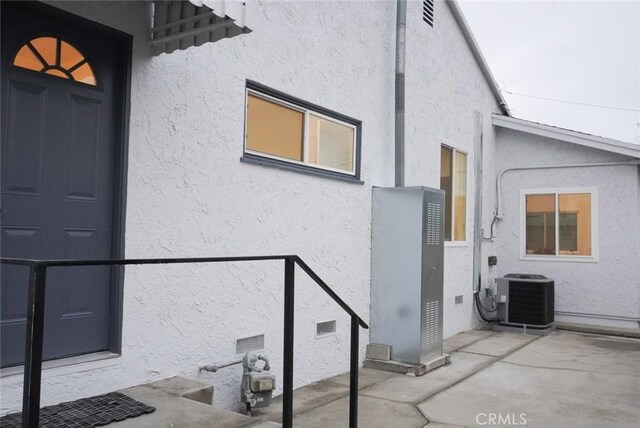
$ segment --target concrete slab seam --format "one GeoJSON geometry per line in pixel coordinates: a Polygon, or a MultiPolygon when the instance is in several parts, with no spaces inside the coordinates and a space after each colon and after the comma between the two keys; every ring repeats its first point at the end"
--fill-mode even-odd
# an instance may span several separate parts
{"type": "MultiPolygon", "coordinates": [[[[298,413],[296,413],[294,408],[294,417],[302,415],[306,413],[319,407],[324,407],[345,397],[349,396],[349,392],[347,389],[347,392],[335,398],[335,399],[322,404],[322,405],[317,407],[313,407],[298,413]]],[[[362,392],[364,389],[371,387],[387,380],[391,379],[396,376],[393,376],[386,379],[383,379],[373,383],[364,388],[358,388],[358,396],[363,395],[362,392]]],[[[376,398],[381,399],[378,397],[373,397],[367,396],[367,398],[376,398]]],[[[400,404],[407,404],[409,403],[403,402],[400,404]]],[[[385,400],[388,401],[394,401],[392,400],[385,400]]]]}
{"type": "Polygon", "coordinates": [[[506,364],[523,367],[530,368],[541,369],[561,371],[567,371],[587,373],[593,373],[593,370],[576,369],[572,368],[554,367],[548,367],[532,365],[512,362],[506,361],[498,361],[499,363],[506,364]]]}
{"type": "Polygon", "coordinates": [[[413,402],[414,407],[428,420],[431,421],[432,419],[424,412],[418,407],[418,405],[432,397],[445,391],[467,379],[475,375],[481,371],[492,365],[497,362],[511,355],[521,349],[543,337],[544,336],[539,336],[533,340],[519,345],[512,350],[501,356],[495,357],[493,358],[474,372],[448,385],[443,386],[442,388],[428,395],[424,398],[422,398],[417,401],[413,402]]]}
{"type": "Polygon", "coordinates": [[[479,338],[469,343],[454,349],[451,349],[449,352],[450,354],[454,352],[458,352],[463,349],[473,345],[476,343],[494,336],[498,334],[497,332],[494,332],[492,330],[488,336],[479,338]]]}
{"type": "MultiPolygon", "coordinates": [[[[435,423],[444,427],[463,428],[473,428],[466,425],[454,425],[443,422],[435,421],[435,420],[428,423],[435,423]]],[[[429,424],[428,424],[423,427],[424,428],[429,428],[429,424]]]]}
{"type": "Polygon", "coordinates": [[[458,350],[460,351],[455,351],[458,352],[464,353],[466,354],[482,356],[497,358],[501,358],[502,357],[494,355],[488,354],[483,354],[485,353],[467,351],[463,350],[458,350]]]}

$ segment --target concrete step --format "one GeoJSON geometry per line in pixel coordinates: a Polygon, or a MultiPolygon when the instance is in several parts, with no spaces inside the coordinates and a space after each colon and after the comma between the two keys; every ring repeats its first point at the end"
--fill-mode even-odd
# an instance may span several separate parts
{"type": "Polygon", "coordinates": [[[110,427],[119,428],[153,428],[164,427],[179,428],[214,427],[237,428],[258,428],[281,427],[279,423],[261,420],[230,411],[217,408],[212,406],[213,398],[213,386],[194,380],[179,377],[172,377],[155,382],[118,391],[146,404],[157,408],[153,413],[111,424],[110,427]]]}

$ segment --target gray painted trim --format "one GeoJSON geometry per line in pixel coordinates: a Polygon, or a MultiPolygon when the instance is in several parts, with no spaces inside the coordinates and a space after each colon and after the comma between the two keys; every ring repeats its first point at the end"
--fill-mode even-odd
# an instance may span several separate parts
{"type": "MultiPolygon", "coordinates": [[[[102,351],[93,353],[79,355],[52,360],[44,361],[42,367],[43,371],[66,368],[72,368],[75,366],[91,363],[104,362],[105,366],[116,365],[122,355],[107,351],[102,351]]],[[[23,382],[22,376],[24,372],[24,364],[0,368],[0,378],[3,378],[3,385],[6,379],[16,376],[19,376],[18,382],[23,382]]],[[[83,371],[85,370],[74,370],[71,372],[83,371]]],[[[99,369],[104,367],[95,367],[99,369]]]]}
{"type": "Polygon", "coordinates": [[[506,101],[502,95],[498,85],[482,53],[456,0],[445,0],[452,13],[460,29],[480,68],[482,73],[487,81],[494,96],[498,102],[498,106],[505,115],[510,116],[511,114],[507,105],[506,101]]]}
{"type": "Polygon", "coordinates": [[[317,112],[344,122],[349,123],[357,127],[363,123],[359,120],[351,117],[330,109],[318,105],[293,96],[251,80],[246,79],[246,88],[251,89],[282,100],[289,103],[297,105],[303,108],[313,110],[317,112]]]}
{"type": "Polygon", "coordinates": [[[273,167],[284,170],[298,172],[316,176],[338,180],[356,184],[363,184],[365,182],[353,176],[337,173],[308,166],[295,164],[288,162],[261,156],[249,153],[244,153],[240,160],[241,162],[269,167],[273,167]]]}
{"type": "MultiPolygon", "coordinates": [[[[130,121],[130,104],[133,43],[133,37],[127,34],[122,41],[122,69],[123,73],[122,80],[122,112],[119,125],[121,134],[117,160],[119,169],[116,179],[114,199],[114,222],[113,229],[114,233],[113,250],[113,258],[120,259],[125,259],[127,186],[130,121]]],[[[111,288],[111,298],[110,323],[112,328],[110,336],[110,351],[118,354],[122,352],[124,287],[124,277],[125,271],[124,266],[114,266],[112,273],[114,283],[111,288]]]]}
{"type": "MultiPolygon", "coordinates": [[[[307,173],[315,175],[363,184],[361,177],[362,137],[362,121],[340,113],[287,94],[254,81],[250,80],[246,80],[246,89],[254,90],[300,107],[306,109],[312,110],[316,112],[352,125],[356,128],[356,145],[355,174],[353,175],[330,171],[308,165],[301,165],[244,152],[241,161],[249,163],[258,164],[266,166],[274,166],[284,169],[307,173]]],[[[246,114],[245,116],[245,128],[246,126],[246,114]]]]}

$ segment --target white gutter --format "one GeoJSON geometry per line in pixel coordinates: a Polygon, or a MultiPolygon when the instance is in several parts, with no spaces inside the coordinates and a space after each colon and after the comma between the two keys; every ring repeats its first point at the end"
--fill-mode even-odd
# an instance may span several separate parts
{"type": "Polygon", "coordinates": [[[504,115],[511,116],[506,101],[502,95],[498,85],[473,35],[467,22],[464,17],[460,8],[456,0],[447,0],[446,2],[450,9],[459,27],[462,31],[463,35],[469,46],[480,68],[482,73],[489,84],[490,88],[496,99],[500,108],[504,115]]]}

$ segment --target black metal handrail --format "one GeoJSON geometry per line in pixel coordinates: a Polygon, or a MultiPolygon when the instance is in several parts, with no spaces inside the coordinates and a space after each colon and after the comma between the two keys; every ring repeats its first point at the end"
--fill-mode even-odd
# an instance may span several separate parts
{"type": "Polygon", "coordinates": [[[283,345],[284,361],[283,386],[283,427],[289,428],[293,427],[293,378],[294,356],[294,299],[295,267],[296,263],[312,279],[351,317],[349,427],[357,428],[358,400],[358,382],[359,326],[368,330],[368,326],[298,255],[276,255],[268,256],[215,257],[197,258],[75,260],[38,260],[11,258],[0,258],[2,264],[22,265],[30,268],[26,331],[22,415],[22,428],[36,428],[39,424],[41,385],[46,277],[46,271],[49,267],[106,266],[232,262],[284,260],[284,341],[283,345]]]}

